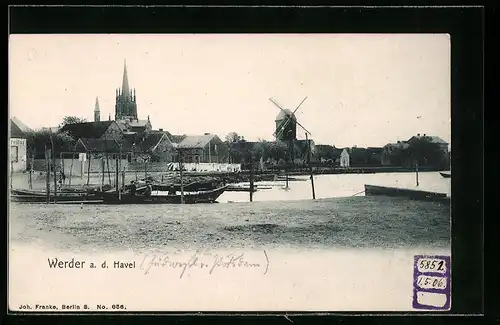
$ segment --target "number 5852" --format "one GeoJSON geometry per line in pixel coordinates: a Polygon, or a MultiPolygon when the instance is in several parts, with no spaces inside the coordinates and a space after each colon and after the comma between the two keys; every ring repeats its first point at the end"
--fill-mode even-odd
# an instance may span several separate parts
{"type": "Polygon", "coordinates": [[[445,261],[441,259],[420,259],[418,264],[418,268],[420,272],[436,272],[443,273],[447,270],[446,269],[445,261]]]}

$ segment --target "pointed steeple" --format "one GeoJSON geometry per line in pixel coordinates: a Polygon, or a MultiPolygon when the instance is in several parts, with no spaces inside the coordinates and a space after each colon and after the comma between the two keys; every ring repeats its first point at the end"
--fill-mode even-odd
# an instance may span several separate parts
{"type": "Polygon", "coordinates": [[[96,97],[95,108],[94,112],[95,111],[100,111],[99,103],[98,98],[99,97],[96,97]]]}
{"type": "Polygon", "coordinates": [[[130,94],[129,91],[129,87],[127,71],[126,60],[125,58],[124,65],[123,79],[121,93],[122,91],[123,98],[128,98],[130,94]]]}
{"type": "Polygon", "coordinates": [[[97,96],[96,99],[94,113],[94,122],[99,122],[100,120],[100,110],[98,98],[97,96]]]}

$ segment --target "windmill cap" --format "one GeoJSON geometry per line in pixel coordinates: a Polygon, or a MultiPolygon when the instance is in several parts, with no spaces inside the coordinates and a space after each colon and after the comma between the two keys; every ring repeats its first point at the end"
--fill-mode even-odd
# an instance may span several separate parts
{"type": "Polygon", "coordinates": [[[287,109],[283,109],[285,110],[280,110],[280,111],[275,120],[275,121],[279,121],[287,119],[289,116],[293,116],[292,117],[295,121],[296,119],[295,115],[291,110],[287,109]]]}

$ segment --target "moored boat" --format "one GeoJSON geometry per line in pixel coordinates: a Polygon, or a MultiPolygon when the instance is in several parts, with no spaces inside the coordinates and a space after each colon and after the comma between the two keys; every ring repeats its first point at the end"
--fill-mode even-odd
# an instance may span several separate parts
{"type": "Polygon", "coordinates": [[[442,177],[447,178],[451,178],[451,173],[441,172],[439,172],[442,177]]]}
{"type": "MultiPolygon", "coordinates": [[[[172,192],[156,191],[149,189],[149,191],[145,185],[145,187],[137,188],[135,192],[129,191],[119,194],[114,190],[106,191],[99,194],[105,203],[116,204],[181,204],[181,195],[178,191],[172,192]]],[[[226,189],[227,185],[211,190],[191,192],[187,191],[183,193],[184,203],[188,204],[203,203],[214,203],[217,199],[226,189]]]]}
{"type": "MultiPolygon", "coordinates": [[[[47,194],[45,191],[37,190],[11,189],[11,200],[17,202],[46,202],[47,198],[47,194]]],[[[59,192],[55,196],[53,192],[49,194],[49,201],[51,202],[55,201],[60,202],[76,202],[92,200],[100,200],[94,193],[82,192],[59,192]]]]}
{"type": "Polygon", "coordinates": [[[416,200],[429,200],[433,201],[450,200],[446,193],[441,193],[433,192],[411,189],[392,187],[370,185],[364,184],[365,190],[365,196],[378,196],[401,197],[405,197],[416,200]]]}

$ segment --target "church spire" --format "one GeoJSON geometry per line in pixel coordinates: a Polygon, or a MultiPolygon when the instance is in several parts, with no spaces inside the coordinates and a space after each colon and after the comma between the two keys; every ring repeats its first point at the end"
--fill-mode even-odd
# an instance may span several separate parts
{"type": "Polygon", "coordinates": [[[100,110],[98,98],[97,96],[96,99],[94,113],[94,122],[99,122],[100,120],[100,110]]]}
{"type": "Polygon", "coordinates": [[[129,89],[128,77],[127,72],[126,60],[125,58],[124,65],[123,79],[122,86],[122,94],[123,98],[128,98],[130,94],[129,89]]]}

